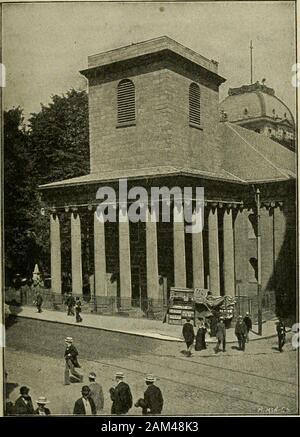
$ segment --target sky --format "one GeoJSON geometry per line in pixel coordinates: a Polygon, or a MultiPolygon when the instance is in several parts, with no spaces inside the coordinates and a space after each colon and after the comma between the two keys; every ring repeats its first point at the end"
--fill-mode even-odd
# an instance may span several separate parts
{"type": "Polygon", "coordinates": [[[6,68],[6,87],[4,91],[4,110],[21,105],[26,118],[33,112],[39,111],[41,103],[46,105],[51,101],[51,95],[65,93],[69,88],[83,89],[87,87],[86,79],[78,72],[87,67],[87,56],[93,54],[164,35],[168,36],[208,58],[219,61],[219,74],[228,80],[220,87],[220,101],[226,97],[228,88],[250,83],[250,57],[249,43],[253,40],[254,81],[266,78],[266,85],[275,89],[276,95],[284,101],[295,115],[295,89],[292,85],[292,66],[295,62],[295,19],[294,2],[238,1],[240,2],[160,2],[80,2],[4,4],[2,16],[2,58],[6,68]]]}

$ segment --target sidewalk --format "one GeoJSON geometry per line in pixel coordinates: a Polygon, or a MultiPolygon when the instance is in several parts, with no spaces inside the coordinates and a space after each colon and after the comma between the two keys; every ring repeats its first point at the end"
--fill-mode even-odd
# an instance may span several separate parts
{"type": "MultiPolygon", "coordinates": [[[[182,330],[182,326],[178,325],[171,325],[155,320],[117,316],[109,316],[97,314],[82,314],[83,321],[80,323],[75,323],[75,316],[68,316],[63,312],[44,309],[42,313],[38,313],[36,307],[15,307],[15,311],[12,310],[11,313],[17,316],[31,319],[42,320],[50,322],[74,325],[115,332],[169,341],[182,342],[183,340],[181,334],[182,330]]],[[[276,320],[263,322],[263,335],[259,336],[255,333],[258,330],[256,325],[253,326],[253,332],[250,332],[250,340],[259,340],[265,338],[276,337],[276,328],[275,324],[276,320]]],[[[232,343],[237,341],[234,332],[234,327],[227,329],[226,343],[232,343]]],[[[207,334],[207,343],[215,343],[216,339],[210,338],[207,334]]]]}

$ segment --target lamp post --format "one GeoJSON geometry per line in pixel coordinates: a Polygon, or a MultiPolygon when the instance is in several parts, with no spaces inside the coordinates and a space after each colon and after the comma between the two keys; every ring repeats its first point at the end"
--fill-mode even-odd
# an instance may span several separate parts
{"type": "Polygon", "coordinates": [[[258,313],[257,317],[258,327],[258,335],[262,335],[262,298],[261,275],[261,240],[260,217],[260,191],[258,187],[255,193],[256,209],[257,231],[257,291],[258,313]]]}

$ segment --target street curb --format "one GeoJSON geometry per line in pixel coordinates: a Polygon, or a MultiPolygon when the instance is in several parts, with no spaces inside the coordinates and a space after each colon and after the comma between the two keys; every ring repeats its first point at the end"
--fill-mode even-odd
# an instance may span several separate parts
{"type": "MultiPolygon", "coordinates": [[[[169,341],[170,342],[184,343],[184,340],[180,338],[165,336],[162,334],[155,334],[126,331],[118,329],[101,327],[97,327],[78,324],[74,322],[63,321],[44,319],[26,315],[18,314],[12,314],[13,316],[34,320],[45,321],[51,323],[57,323],[61,324],[93,329],[106,331],[109,332],[114,332],[123,334],[137,336],[147,338],[151,338],[157,340],[169,341]]],[[[277,337],[276,333],[271,335],[258,337],[259,338],[250,339],[251,342],[266,339],[273,338],[277,337]]],[[[206,340],[206,343],[211,344],[216,342],[215,338],[214,340],[210,339],[210,338],[206,340]]],[[[226,342],[228,344],[232,344],[237,342],[237,340],[231,340],[226,342]]]]}

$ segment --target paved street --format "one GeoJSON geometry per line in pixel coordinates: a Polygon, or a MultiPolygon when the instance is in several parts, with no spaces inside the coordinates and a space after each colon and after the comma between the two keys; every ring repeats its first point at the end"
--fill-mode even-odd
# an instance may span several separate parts
{"type": "MultiPolygon", "coordinates": [[[[30,387],[33,400],[44,394],[51,400],[50,408],[53,414],[71,414],[75,400],[80,396],[81,384],[63,386],[64,362],[64,337],[72,336],[79,351],[79,358],[84,376],[93,370],[97,373],[99,382],[103,385],[105,400],[104,414],[109,414],[111,403],[108,392],[113,383],[114,373],[122,369],[132,390],[134,401],[141,397],[145,389],[144,378],[146,373],[154,373],[159,379],[158,384],[162,390],[165,400],[164,415],[227,414],[268,414],[272,413],[285,414],[297,414],[296,393],[296,365],[297,353],[293,351],[289,340],[282,355],[278,352],[275,338],[256,341],[248,344],[245,353],[238,351],[235,345],[228,345],[226,353],[215,355],[211,344],[208,350],[194,353],[190,359],[181,354],[183,344],[102,331],[76,326],[69,326],[41,321],[18,318],[7,330],[6,366],[8,373],[8,385],[11,400],[16,399],[20,385],[26,384],[30,387]]],[[[133,407],[130,414],[141,414],[141,410],[133,407]]],[[[88,381],[86,376],[83,383],[88,381]]]]}

